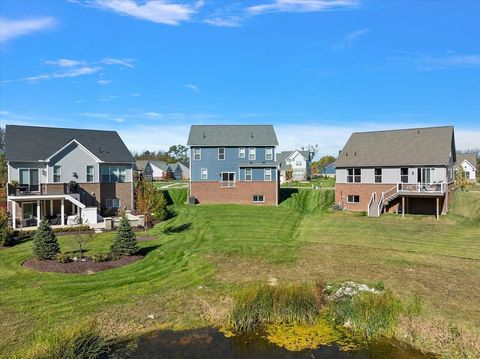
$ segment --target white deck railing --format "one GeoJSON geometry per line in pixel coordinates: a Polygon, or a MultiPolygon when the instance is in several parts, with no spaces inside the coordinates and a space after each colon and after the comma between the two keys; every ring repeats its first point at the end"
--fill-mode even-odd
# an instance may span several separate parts
{"type": "Polygon", "coordinates": [[[412,184],[406,183],[397,183],[397,192],[402,193],[446,193],[446,183],[442,182],[440,183],[416,183],[412,184]]]}

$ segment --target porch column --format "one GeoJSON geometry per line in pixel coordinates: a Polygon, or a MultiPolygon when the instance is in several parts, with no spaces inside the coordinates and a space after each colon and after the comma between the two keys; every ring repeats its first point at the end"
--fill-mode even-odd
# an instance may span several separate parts
{"type": "Polygon", "coordinates": [[[41,204],[40,200],[37,200],[37,222],[36,226],[38,227],[41,219],[41,204]]]}
{"type": "Polygon", "coordinates": [[[12,227],[15,231],[16,227],[16,211],[17,203],[15,201],[11,201],[12,207],[12,227]]]}
{"type": "Polygon", "coordinates": [[[65,216],[64,212],[65,208],[64,203],[64,198],[62,198],[61,201],[61,225],[64,225],[65,221],[64,223],[65,216]]]}
{"type": "Polygon", "coordinates": [[[404,218],[405,212],[405,198],[406,197],[402,196],[402,218],[404,218]]]}
{"type": "Polygon", "coordinates": [[[50,202],[50,216],[53,217],[53,199],[51,199],[50,202]]]}
{"type": "Polygon", "coordinates": [[[439,197],[436,197],[436,218],[438,222],[439,219],[439,197]]]}

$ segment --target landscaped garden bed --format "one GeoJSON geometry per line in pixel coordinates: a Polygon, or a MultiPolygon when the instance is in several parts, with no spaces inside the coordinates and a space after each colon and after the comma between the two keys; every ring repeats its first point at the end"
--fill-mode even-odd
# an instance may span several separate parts
{"type": "Polygon", "coordinates": [[[82,260],[63,262],[54,259],[52,260],[39,260],[35,258],[29,259],[22,264],[24,267],[36,270],[42,272],[71,273],[72,274],[89,274],[107,270],[124,266],[144,258],[142,255],[136,255],[132,256],[125,256],[114,260],[96,261],[90,257],[83,257],[82,260]]]}

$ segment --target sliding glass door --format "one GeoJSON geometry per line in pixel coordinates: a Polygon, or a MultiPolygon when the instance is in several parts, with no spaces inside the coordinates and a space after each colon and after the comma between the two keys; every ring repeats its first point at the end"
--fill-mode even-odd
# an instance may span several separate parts
{"type": "Polygon", "coordinates": [[[28,191],[37,192],[39,191],[39,170],[37,169],[20,169],[19,172],[19,179],[20,185],[28,191]]]}
{"type": "Polygon", "coordinates": [[[433,168],[418,168],[417,171],[417,180],[419,183],[430,184],[434,182],[435,174],[435,169],[433,168]]]}

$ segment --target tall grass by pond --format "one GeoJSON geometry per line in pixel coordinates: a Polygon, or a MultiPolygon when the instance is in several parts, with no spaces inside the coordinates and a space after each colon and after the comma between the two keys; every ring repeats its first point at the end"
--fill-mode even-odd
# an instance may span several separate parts
{"type": "Polygon", "coordinates": [[[313,323],[318,316],[317,298],[313,287],[305,285],[298,286],[292,285],[269,286],[265,285],[258,285],[241,290],[234,295],[235,304],[230,316],[230,324],[233,330],[237,332],[243,332],[255,330],[264,325],[269,324],[283,324],[300,323],[304,324],[313,323]]]}

